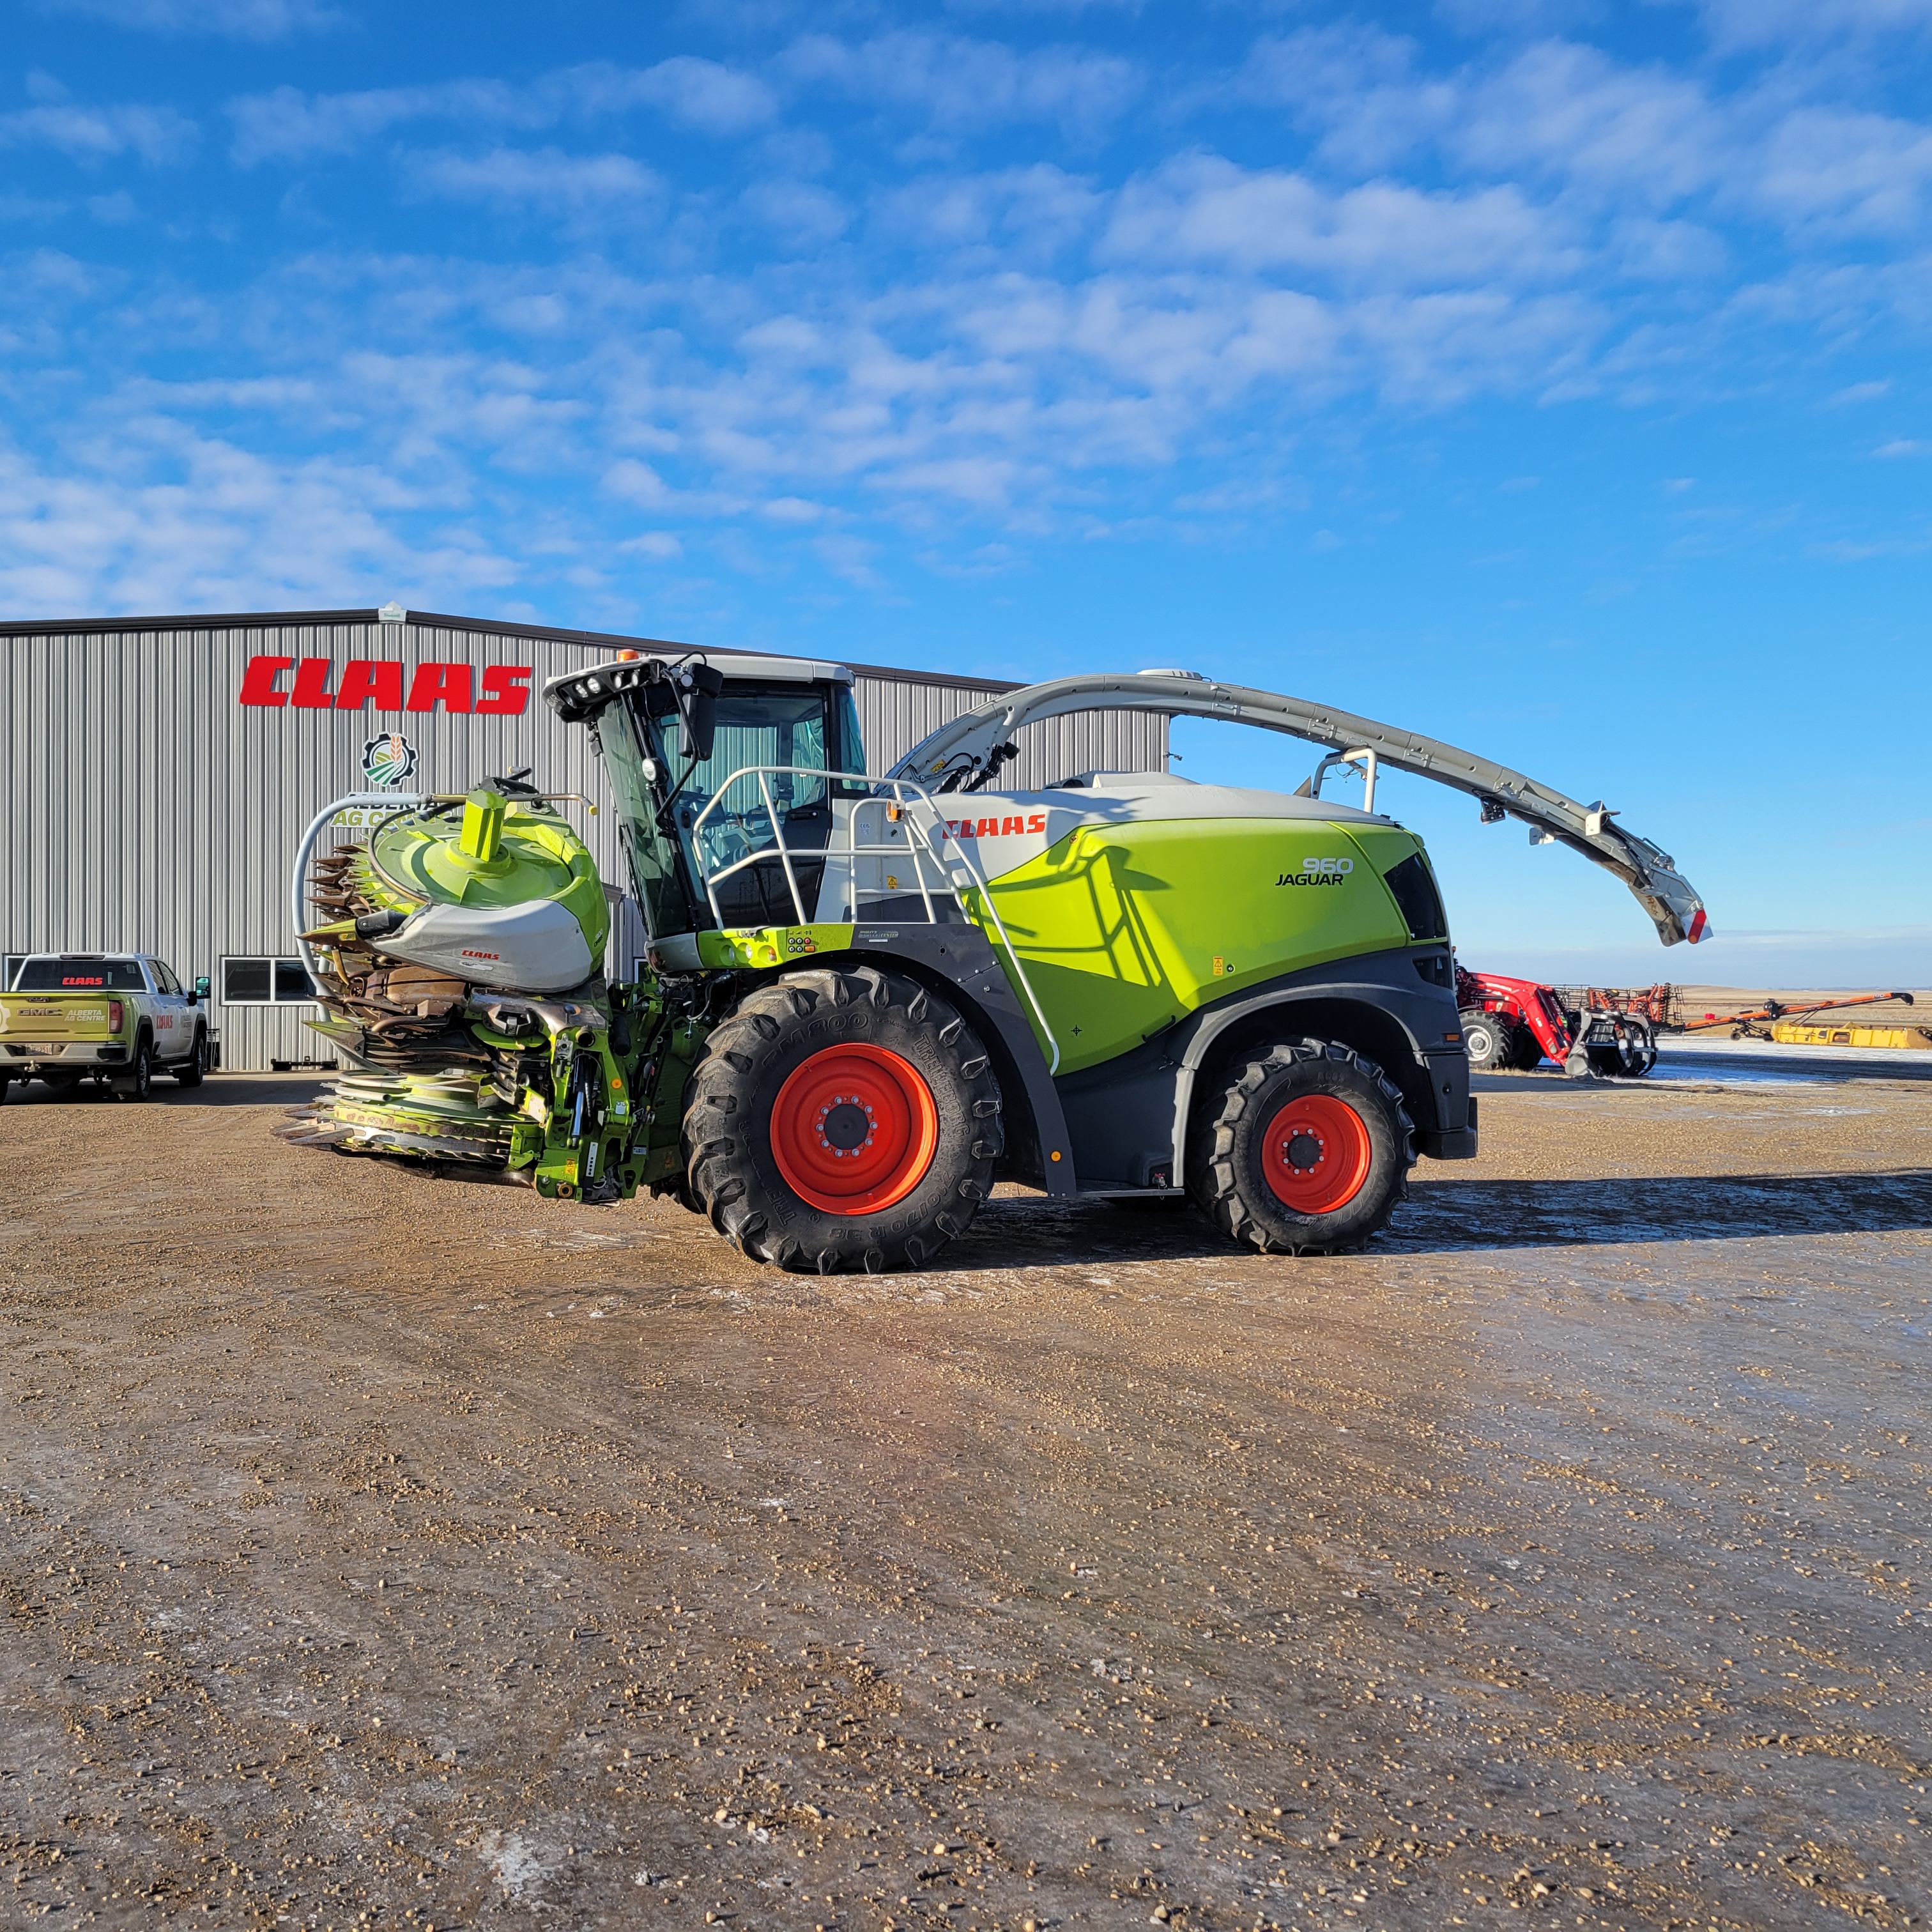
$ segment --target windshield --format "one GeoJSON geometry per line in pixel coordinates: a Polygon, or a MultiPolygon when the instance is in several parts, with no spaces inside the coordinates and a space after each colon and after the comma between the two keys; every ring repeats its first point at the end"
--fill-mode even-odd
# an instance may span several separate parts
{"type": "Polygon", "coordinates": [[[644,770],[647,752],[638,740],[641,727],[626,706],[613,705],[602,715],[592,728],[616,804],[632,881],[647,931],[654,939],[691,931],[693,922],[689,900],[680,879],[676,848],[657,823],[656,806],[644,770]]]}
{"type": "Polygon", "coordinates": [[[22,992],[97,991],[140,992],[145,990],[145,982],[139,964],[132,958],[68,958],[41,957],[26,960],[15,982],[14,990],[22,992]]]}

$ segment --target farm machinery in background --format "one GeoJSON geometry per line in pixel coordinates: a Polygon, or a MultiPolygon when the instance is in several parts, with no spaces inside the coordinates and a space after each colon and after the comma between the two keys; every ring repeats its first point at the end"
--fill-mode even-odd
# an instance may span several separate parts
{"type": "Polygon", "coordinates": [[[1784,1022],[1825,1011],[1889,1002],[1913,1003],[1909,992],[1872,992],[1787,1005],[1773,1000],[1746,1011],[1685,1017],[1681,988],[1666,982],[1636,990],[1558,986],[1468,970],[1457,964],[1455,988],[1469,1063],[1476,1071],[1529,1070],[1548,1059],[1572,1077],[1642,1077],[1656,1064],[1659,1034],[1692,1034],[1729,1029],[1731,1039],[1772,1041],[1785,1036],[1784,1022]]]}
{"type": "Polygon", "coordinates": [[[610,1202],[649,1189],[703,1213],[748,1256],[796,1270],[920,1268],[964,1230],[997,1183],[1012,1180],[1059,1198],[1192,1202],[1232,1240],[1265,1252],[1331,1252],[1370,1238],[1403,1196],[1415,1158],[1467,1159],[1478,1144],[1446,914],[1421,841],[1374,806],[1378,764],[1444,783],[1577,850],[1628,885],[1668,945],[1703,935],[1705,908],[1666,854],[1592,807],[1450,746],[1294,698],[1170,671],[1060,679],[999,697],[940,728],[882,777],[867,776],[849,670],[835,664],[694,652],[617,658],[551,680],[544,696],[562,724],[586,730],[603,764],[649,945],[634,976],[610,973],[608,890],[561,805],[520,776],[453,795],[401,796],[355,842],[316,849],[344,800],[318,812],[294,866],[292,915],[343,1076],[280,1131],[292,1142],[530,1184],[547,1198],[610,1202]],[[1328,752],[1297,794],[1192,782],[1166,772],[1074,772],[1037,790],[999,784],[1025,726],[1080,712],[1134,710],[1220,718],[1314,742],[1328,752]],[[1362,806],[1322,798],[1322,778],[1340,764],[1364,768],[1362,806]]]}

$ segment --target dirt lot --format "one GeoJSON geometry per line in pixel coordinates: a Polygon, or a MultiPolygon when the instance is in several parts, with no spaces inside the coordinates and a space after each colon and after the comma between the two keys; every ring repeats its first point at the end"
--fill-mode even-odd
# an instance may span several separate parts
{"type": "Polygon", "coordinates": [[[1424,1167],[1394,1233],[1365,1256],[1300,1262],[1244,1257],[1186,1216],[998,1199],[937,1270],[903,1279],[799,1280],[750,1266],[674,1207],[585,1209],[284,1147],[266,1132],[294,1086],[228,1078],[144,1110],[91,1099],[0,1107],[8,1210],[0,1234],[1,1920],[153,1925],[960,1926],[1466,1927],[1912,1925],[1932,1915],[1928,1325],[1932,1327],[1932,1084],[1874,1081],[1586,1088],[1526,1076],[1483,1081],[1483,1160],[1424,1167]]]}

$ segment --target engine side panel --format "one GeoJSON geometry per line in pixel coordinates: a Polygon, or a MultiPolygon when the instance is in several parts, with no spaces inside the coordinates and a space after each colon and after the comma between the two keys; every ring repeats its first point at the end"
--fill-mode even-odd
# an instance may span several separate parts
{"type": "Polygon", "coordinates": [[[1417,1130],[1418,1153],[1438,1158],[1468,1157],[1475,1153],[1474,1112],[1453,992],[1419,974],[1416,960],[1444,950],[1406,947],[1282,975],[1262,986],[1226,995],[1115,1060],[1056,1080],[1083,1188],[1142,1187],[1184,1184],[1188,1126],[1195,1106],[1228,1070],[1276,1041],[1306,1036],[1345,1042],[1374,1060],[1401,1089],[1417,1130]]]}
{"type": "Polygon", "coordinates": [[[1084,825],[1049,849],[991,880],[992,899],[1058,1042],[1063,1074],[1098,1065],[1130,1052],[1210,1002],[1266,984],[1281,974],[1408,944],[1412,935],[1382,874],[1420,850],[1413,836],[1392,825],[1258,819],[1177,819],[1084,825]]]}

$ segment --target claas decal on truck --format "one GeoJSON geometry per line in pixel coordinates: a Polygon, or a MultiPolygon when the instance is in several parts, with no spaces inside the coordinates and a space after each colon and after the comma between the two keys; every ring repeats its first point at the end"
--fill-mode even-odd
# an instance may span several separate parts
{"type": "Polygon", "coordinates": [[[256,654],[248,660],[238,698],[242,706],[297,709],[428,712],[440,708],[451,713],[521,716],[527,707],[533,667],[495,664],[480,668],[480,690],[476,668],[461,662],[424,662],[416,665],[405,694],[404,664],[400,660],[350,659],[343,665],[340,682],[331,688],[332,660],[256,654]],[[282,679],[292,670],[292,684],[284,688],[282,679]]]}

